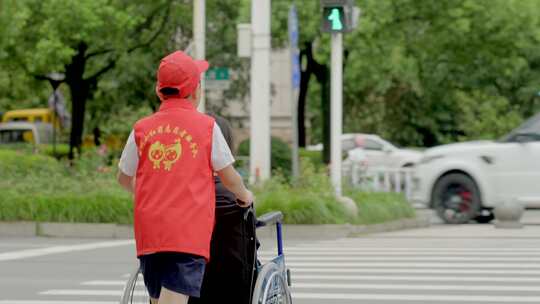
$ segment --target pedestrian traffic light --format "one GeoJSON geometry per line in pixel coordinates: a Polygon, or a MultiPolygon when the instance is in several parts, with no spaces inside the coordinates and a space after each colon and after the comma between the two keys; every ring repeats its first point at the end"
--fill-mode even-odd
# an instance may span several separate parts
{"type": "Polygon", "coordinates": [[[323,10],[325,10],[324,14],[325,18],[329,21],[330,30],[339,32],[343,31],[345,22],[343,14],[343,8],[341,7],[328,7],[323,10]]]}
{"type": "Polygon", "coordinates": [[[322,30],[324,32],[349,32],[353,30],[356,26],[359,10],[354,7],[354,1],[350,0],[321,0],[321,6],[323,11],[322,30]]]}

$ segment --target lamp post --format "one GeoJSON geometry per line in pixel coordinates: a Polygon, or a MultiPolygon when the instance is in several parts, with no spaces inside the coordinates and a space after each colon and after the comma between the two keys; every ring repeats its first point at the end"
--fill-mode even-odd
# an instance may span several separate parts
{"type": "Polygon", "coordinates": [[[62,73],[54,72],[51,73],[47,74],[47,78],[53,89],[53,114],[52,118],[53,136],[53,156],[56,157],[56,133],[57,113],[57,105],[58,99],[56,91],[60,84],[64,81],[65,77],[66,76],[62,73]]]}

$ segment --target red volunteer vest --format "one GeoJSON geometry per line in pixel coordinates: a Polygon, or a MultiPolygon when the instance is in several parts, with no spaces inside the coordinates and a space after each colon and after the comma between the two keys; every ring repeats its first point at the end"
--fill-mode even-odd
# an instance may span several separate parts
{"type": "Polygon", "coordinates": [[[214,223],[215,191],[211,161],[212,139],[214,120],[210,117],[200,113],[188,101],[181,99],[169,99],[164,101],[158,112],[137,122],[134,127],[135,139],[138,148],[139,160],[136,177],[134,225],[137,252],[137,256],[158,252],[180,252],[202,256],[208,260],[210,241],[214,223]]]}

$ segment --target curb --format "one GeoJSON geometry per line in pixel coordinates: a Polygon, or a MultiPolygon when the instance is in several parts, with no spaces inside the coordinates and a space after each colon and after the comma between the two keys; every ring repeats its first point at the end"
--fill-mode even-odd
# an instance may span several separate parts
{"type": "Polygon", "coordinates": [[[17,236],[24,237],[29,237],[37,235],[37,227],[36,223],[32,222],[0,222],[0,236],[19,237],[17,236]]]}
{"type": "MultiPolygon", "coordinates": [[[[0,222],[0,237],[34,237],[38,236],[47,237],[74,238],[100,238],[129,239],[133,238],[133,227],[130,225],[79,223],[15,222],[0,222]]],[[[380,224],[366,225],[337,224],[335,225],[283,225],[283,234],[285,239],[319,240],[352,237],[365,234],[378,233],[408,229],[421,228],[430,226],[429,218],[425,217],[416,217],[418,218],[404,219],[380,224]]],[[[275,227],[265,227],[260,229],[257,233],[260,238],[275,238],[275,227]]]]}
{"type": "Polygon", "coordinates": [[[133,238],[133,227],[130,225],[104,224],[96,223],[60,223],[38,222],[0,222],[0,237],[48,237],[71,238],[106,238],[129,239],[133,238]]]}

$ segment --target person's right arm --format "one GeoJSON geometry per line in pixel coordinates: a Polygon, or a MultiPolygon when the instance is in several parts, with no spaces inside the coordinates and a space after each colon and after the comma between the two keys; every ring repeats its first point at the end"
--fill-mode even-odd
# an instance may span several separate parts
{"type": "Polygon", "coordinates": [[[137,148],[133,130],[129,136],[118,165],[119,169],[117,176],[117,180],[120,185],[126,190],[134,194],[135,184],[135,176],[138,164],[139,158],[137,152],[137,148]]]}
{"type": "Polygon", "coordinates": [[[252,204],[254,200],[253,194],[246,188],[240,175],[235,169],[232,164],[228,166],[217,172],[224,186],[235,195],[237,199],[246,204],[241,207],[246,207],[252,204]]]}

